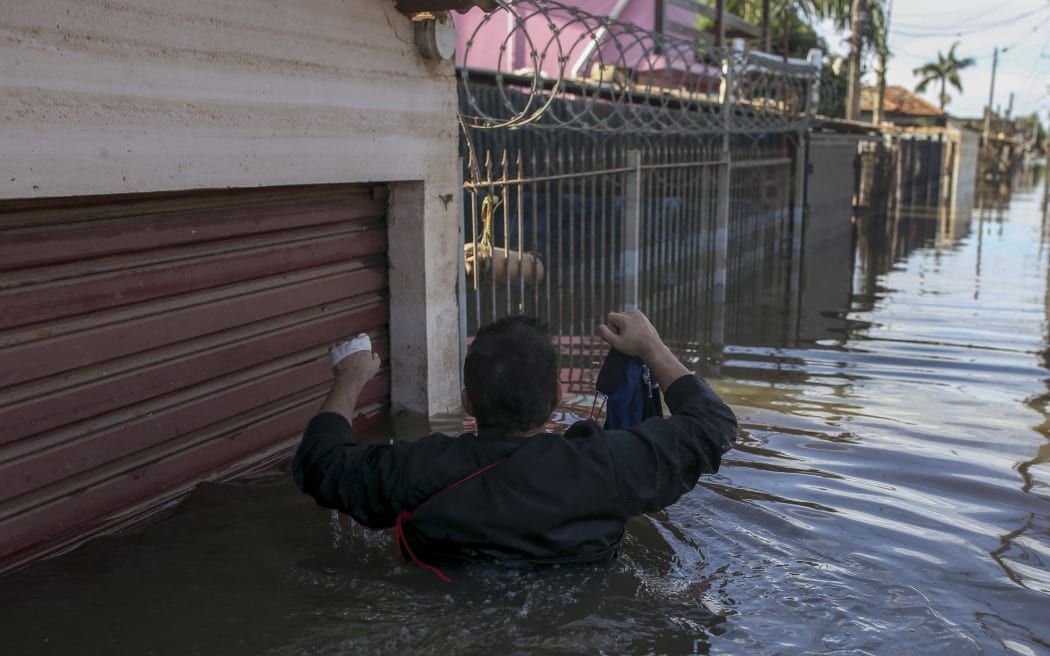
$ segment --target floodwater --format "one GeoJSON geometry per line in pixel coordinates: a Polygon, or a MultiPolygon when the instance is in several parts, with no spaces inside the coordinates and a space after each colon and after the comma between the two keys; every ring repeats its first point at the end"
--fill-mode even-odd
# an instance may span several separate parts
{"type": "MultiPolygon", "coordinates": [[[[235,483],[200,487],[171,517],[131,533],[99,539],[74,552],[0,579],[0,632],[6,654],[703,654],[1050,654],[1050,446],[1047,415],[1050,288],[1042,183],[1028,179],[995,208],[952,223],[936,217],[862,223],[857,237],[819,255],[828,262],[846,262],[838,275],[817,272],[801,302],[799,330],[777,343],[757,337],[777,330],[736,331],[720,363],[704,357],[691,360],[740,415],[742,436],[721,469],[667,511],[631,520],[622,559],[610,566],[520,572],[483,564],[450,570],[452,585],[399,559],[390,532],[370,532],[302,497],[282,471],[235,483]]],[[[587,414],[587,408],[570,408],[561,418],[587,414]]]]}

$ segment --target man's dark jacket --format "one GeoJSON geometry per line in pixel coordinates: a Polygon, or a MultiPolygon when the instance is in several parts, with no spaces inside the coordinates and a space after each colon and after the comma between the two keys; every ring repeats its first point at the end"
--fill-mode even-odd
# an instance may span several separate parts
{"type": "Polygon", "coordinates": [[[321,413],[311,420],[293,462],[293,475],[298,486],[321,505],[345,512],[364,525],[375,528],[393,527],[399,514],[414,511],[401,526],[413,552],[421,558],[442,561],[487,558],[551,563],[596,561],[616,556],[628,517],[668,507],[694,487],[700,474],[715,472],[735,440],[738,422],[729,407],[700,378],[689,374],[676,380],[665,392],[670,418],[652,418],[628,430],[603,430],[595,421],[577,421],[563,435],[543,434],[520,438],[480,433],[454,437],[437,433],[416,441],[364,446],[354,445],[349,421],[337,413],[321,413]],[[445,488],[499,461],[498,465],[442,493],[445,488]]]}

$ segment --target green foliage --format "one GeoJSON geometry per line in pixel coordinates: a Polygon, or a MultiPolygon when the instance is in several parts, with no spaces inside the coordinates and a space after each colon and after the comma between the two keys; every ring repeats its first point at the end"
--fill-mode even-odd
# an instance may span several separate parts
{"type": "MultiPolygon", "coordinates": [[[[797,13],[789,15],[788,26],[788,57],[805,58],[809,51],[815,47],[827,52],[829,46],[824,39],[816,33],[812,26],[808,23],[797,13]]],[[[771,42],[771,54],[784,55],[784,24],[783,13],[779,11],[770,22],[771,42]]],[[[756,48],[761,44],[753,44],[756,48]]]]}
{"type": "MultiPolygon", "coordinates": [[[[851,0],[787,0],[794,15],[800,16],[810,23],[816,20],[830,19],[842,25],[848,24],[851,6],[851,0]]],[[[726,0],[726,10],[757,24],[761,22],[762,14],[763,0],[726,0]]],[[[786,0],[771,0],[771,14],[776,15],[782,15],[786,0]]],[[[705,0],[706,4],[715,5],[714,0],[705,0]]]]}
{"type": "Polygon", "coordinates": [[[825,61],[822,72],[821,81],[820,100],[817,112],[823,116],[843,118],[846,114],[846,103],[848,84],[847,74],[843,71],[836,73],[832,64],[825,61]]]}
{"type": "MultiPolygon", "coordinates": [[[[790,25],[788,55],[794,57],[804,57],[811,48],[820,48],[826,53],[830,53],[827,42],[818,35],[812,26],[819,20],[831,20],[842,30],[850,28],[852,0],[770,0],[770,19],[771,49],[774,54],[783,54],[784,8],[787,3],[790,25]]],[[[884,0],[864,0],[868,18],[862,27],[862,48],[872,50],[877,54],[884,57],[890,56],[886,41],[884,0]]],[[[741,17],[755,25],[762,25],[763,0],[726,0],[726,11],[741,17]]],[[[701,16],[698,21],[698,30],[714,30],[714,22],[701,16]]],[[[748,46],[761,50],[762,43],[753,42],[748,46]]],[[[716,5],[715,0],[700,0],[711,7],[716,5]]]]}
{"type": "Polygon", "coordinates": [[[940,88],[939,96],[939,105],[942,111],[951,99],[947,92],[947,85],[949,84],[960,92],[963,91],[959,72],[975,64],[974,58],[970,57],[960,59],[954,54],[959,42],[955,41],[946,55],[938,51],[936,60],[927,63],[913,70],[913,74],[921,78],[915,89],[919,93],[925,92],[931,83],[938,83],[940,88]]]}
{"type": "MultiPolygon", "coordinates": [[[[821,80],[821,97],[818,112],[826,116],[844,117],[848,83],[847,73],[842,67],[836,72],[828,43],[814,29],[813,24],[820,20],[832,20],[842,31],[850,28],[852,0],[770,0],[770,52],[782,56],[784,49],[784,7],[788,6],[788,57],[804,58],[811,48],[820,48],[825,54],[821,80]]],[[[874,52],[883,62],[891,56],[886,40],[885,0],[864,0],[866,19],[861,27],[861,47],[874,52]]],[[[763,0],[726,0],[726,11],[741,17],[756,25],[762,25],[763,0]]],[[[698,30],[714,30],[714,22],[700,17],[698,30]]],[[[753,49],[762,49],[763,45],[758,39],[747,44],[753,49]]],[[[700,0],[712,6],[716,5],[715,0],[700,0]]]]}
{"type": "Polygon", "coordinates": [[[1015,119],[1014,123],[1018,131],[1026,135],[1031,135],[1034,129],[1036,134],[1035,147],[1036,151],[1045,152],[1047,145],[1047,132],[1035,111],[1029,115],[1019,117],[1015,119]]]}
{"type": "MultiPolygon", "coordinates": [[[[826,41],[818,35],[810,24],[810,18],[795,5],[805,3],[793,3],[788,12],[789,36],[788,57],[805,58],[811,48],[819,48],[826,52],[828,48],[826,41]]],[[[784,0],[771,0],[770,31],[771,53],[783,55],[784,18],[784,0]]],[[[741,17],[756,25],[762,25],[762,0],[727,0],[726,11],[741,17]]],[[[703,16],[698,16],[697,29],[704,31],[713,31],[715,26],[713,21],[703,16]]],[[[761,40],[753,40],[748,44],[751,49],[762,49],[761,40]]],[[[703,0],[705,4],[714,5],[716,0],[703,0]]]]}

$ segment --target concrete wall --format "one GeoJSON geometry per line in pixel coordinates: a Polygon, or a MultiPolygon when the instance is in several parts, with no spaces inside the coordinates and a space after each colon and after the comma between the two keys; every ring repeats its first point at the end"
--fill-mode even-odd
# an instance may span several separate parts
{"type": "Polygon", "coordinates": [[[855,171],[854,163],[858,150],[859,137],[855,135],[811,133],[809,146],[806,200],[807,208],[802,242],[804,246],[799,317],[799,338],[806,340],[840,338],[846,323],[837,315],[843,307],[848,307],[852,283],[853,247],[852,199],[855,171]]]}
{"type": "Polygon", "coordinates": [[[957,144],[954,165],[954,172],[950,203],[951,214],[958,220],[968,221],[974,206],[978,168],[980,141],[980,133],[962,126],[949,126],[948,131],[949,138],[957,144]]]}
{"type": "Polygon", "coordinates": [[[388,2],[321,0],[273,3],[251,0],[125,0],[103,3],[74,0],[0,2],[0,154],[0,199],[6,199],[315,183],[394,182],[390,208],[391,328],[394,406],[433,414],[457,407],[459,382],[458,315],[455,287],[459,249],[460,182],[457,161],[456,91],[453,63],[424,60],[414,46],[412,24],[388,2]]]}

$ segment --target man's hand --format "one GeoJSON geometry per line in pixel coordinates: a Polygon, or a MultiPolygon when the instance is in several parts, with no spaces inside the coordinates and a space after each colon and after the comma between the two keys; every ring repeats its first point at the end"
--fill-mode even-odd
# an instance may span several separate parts
{"type": "Polygon", "coordinates": [[[353,418],[358,398],[364,386],[378,373],[381,362],[380,357],[369,349],[348,354],[336,363],[332,368],[334,379],[332,386],[320,409],[320,412],[333,412],[343,415],[349,422],[353,418]]]}
{"type": "Polygon", "coordinates": [[[333,374],[337,380],[342,380],[347,382],[358,381],[363,385],[378,373],[382,361],[378,355],[370,351],[358,351],[343,358],[332,368],[333,374]]]}
{"type": "Polygon", "coordinates": [[[662,341],[655,328],[646,316],[639,309],[624,313],[610,313],[607,318],[607,323],[599,326],[599,334],[611,347],[629,356],[638,357],[650,368],[653,374],[665,389],[680,377],[690,373],[662,341]]]}
{"type": "Polygon", "coordinates": [[[609,313],[607,323],[599,326],[599,331],[601,338],[618,351],[626,355],[646,359],[647,354],[653,354],[657,349],[665,348],[655,328],[644,314],[637,309],[626,313],[609,313]]]}

